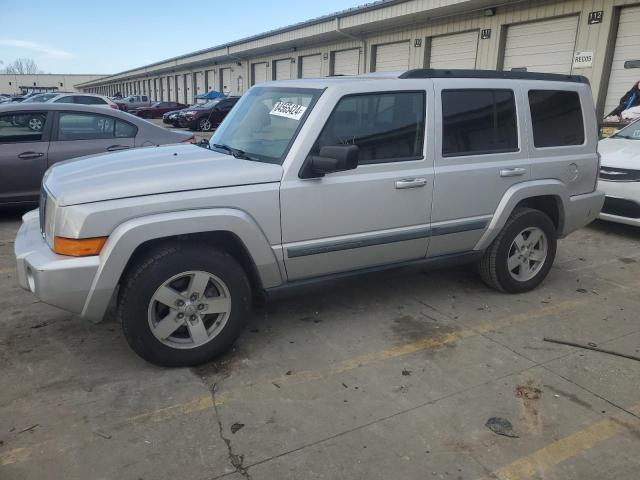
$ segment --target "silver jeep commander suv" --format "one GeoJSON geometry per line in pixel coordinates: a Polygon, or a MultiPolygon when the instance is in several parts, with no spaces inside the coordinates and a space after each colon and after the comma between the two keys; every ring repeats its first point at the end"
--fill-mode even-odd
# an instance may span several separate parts
{"type": "Polygon", "coordinates": [[[190,145],[172,145],[89,157],[53,166],[44,177],[40,209],[26,214],[15,244],[19,283],[45,301],[98,323],[114,296],[125,336],[133,349],[149,362],[169,366],[194,365],[214,358],[232,345],[248,317],[255,293],[273,294],[295,286],[354,273],[411,264],[432,267],[477,261],[481,278],[495,289],[512,293],[530,291],[545,279],[555,258],[556,240],[594,220],[605,199],[596,189],[598,166],[596,118],[589,85],[584,77],[518,72],[415,70],[401,73],[270,82],[253,87],[243,96],[211,138],[208,150],[190,145]]]}

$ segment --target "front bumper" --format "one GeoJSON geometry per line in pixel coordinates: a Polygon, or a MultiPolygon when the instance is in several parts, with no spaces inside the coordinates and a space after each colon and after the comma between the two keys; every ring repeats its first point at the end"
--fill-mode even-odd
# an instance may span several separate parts
{"type": "Polygon", "coordinates": [[[178,122],[180,127],[185,128],[195,128],[197,124],[198,120],[196,117],[188,118],[183,117],[179,117],[178,122]]]}
{"type": "Polygon", "coordinates": [[[606,194],[606,199],[605,204],[599,216],[600,219],[629,225],[640,226],[640,182],[618,182],[599,180],[599,188],[606,194]]]}
{"type": "Polygon", "coordinates": [[[71,257],[58,255],[53,252],[42,237],[39,226],[38,211],[34,210],[23,215],[23,223],[18,232],[14,247],[17,266],[18,283],[22,288],[35,294],[37,298],[44,302],[72,312],[78,314],[82,313],[94,279],[99,266],[99,257],[71,257]]]}
{"type": "Polygon", "coordinates": [[[569,202],[567,202],[563,229],[560,236],[563,237],[587,225],[597,218],[603,206],[605,197],[604,192],[598,190],[587,194],[577,195],[569,197],[569,202]]]}

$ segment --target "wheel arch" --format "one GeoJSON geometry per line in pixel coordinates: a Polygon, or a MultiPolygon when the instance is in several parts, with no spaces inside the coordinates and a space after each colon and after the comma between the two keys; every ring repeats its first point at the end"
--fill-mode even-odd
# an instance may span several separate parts
{"type": "Polygon", "coordinates": [[[566,222],[565,214],[569,200],[567,194],[565,184],[558,180],[548,179],[525,182],[514,185],[505,192],[485,232],[475,246],[473,250],[484,250],[491,244],[505,224],[512,213],[516,208],[523,207],[535,208],[548,215],[554,224],[558,237],[563,236],[566,222]]]}
{"type": "Polygon", "coordinates": [[[283,278],[274,250],[255,220],[244,211],[226,208],[164,213],[132,219],[120,225],[113,231],[100,255],[100,265],[93,281],[81,315],[96,323],[101,320],[126,269],[148,248],[164,242],[189,241],[211,243],[233,255],[243,267],[254,285],[260,288],[268,288],[282,284],[283,278]]]}

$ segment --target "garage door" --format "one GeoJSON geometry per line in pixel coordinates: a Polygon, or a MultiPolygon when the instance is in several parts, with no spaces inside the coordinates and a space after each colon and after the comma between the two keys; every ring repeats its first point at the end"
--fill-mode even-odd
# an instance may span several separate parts
{"type": "Polygon", "coordinates": [[[267,76],[267,63],[257,63],[252,65],[253,73],[253,85],[255,85],[267,81],[268,77],[267,76]]]}
{"type": "Polygon", "coordinates": [[[231,92],[231,68],[225,68],[220,70],[221,84],[220,91],[226,95],[229,95],[231,92]]]}
{"type": "Polygon", "coordinates": [[[640,68],[624,68],[625,61],[640,60],[640,7],[623,8],[620,13],[620,18],[607,92],[604,111],[605,115],[612,111],[618,104],[620,99],[640,78],[640,68]]]}
{"type": "Polygon", "coordinates": [[[291,78],[291,59],[282,59],[284,60],[279,60],[275,62],[274,67],[275,71],[275,75],[274,80],[286,80],[291,78]]]}
{"type": "Polygon", "coordinates": [[[194,102],[193,95],[193,76],[190,72],[189,74],[185,74],[185,90],[186,94],[185,101],[188,105],[194,102]]]}
{"type": "Polygon", "coordinates": [[[335,51],[333,58],[333,75],[355,75],[359,74],[359,69],[360,49],[348,49],[350,50],[335,51]]]}
{"type": "Polygon", "coordinates": [[[462,33],[433,37],[431,40],[431,50],[429,64],[429,68],[442,69],[475,69],[478,43],[478,31],[471,31],[462,33]]]}
{"type": "Polygon", "coordinates": [[[567,74],[571,73],[578,21],[578,16],[572,16],[549,20],[509,26],[507,30],[507,34],[504,57],[503,70],[522,69],[532,72],[537,72],[567,74]]]}
{"type": "Polygon", "coordinates": [[[181,102],[181,103],[185,102],[184,76],[184,75],[180,74],[175,76],[176,88],[176,101],[181,102]]]}
{"type": "Polygon", "coordinates": [[[206,91],[208,91],[216,89],[215,78],[215,70],[211,69],[213,70],[206,70],[205,75],[206,91]]]}
{"type": "Polygon", "coordinates": [[[196,73],[196,86],[195,95],[199,94],[204,93],[206,92],[205,85],[204,72],[202,71],[196,73]]]}
{"type": "Polygon", "coordinates": [[[317,78],[321,76],[321,54],[316,54],[318,55],[313,55],[301,57],[301,78],[317,78]]]}
{"type": "Polygon", "coordinates": [[[383,72],[384,71],[406,71],[409,67],[409,42],[399,42],[383,45],[378,45],[376,48],[375,67],[375,71],[383,72]]]}

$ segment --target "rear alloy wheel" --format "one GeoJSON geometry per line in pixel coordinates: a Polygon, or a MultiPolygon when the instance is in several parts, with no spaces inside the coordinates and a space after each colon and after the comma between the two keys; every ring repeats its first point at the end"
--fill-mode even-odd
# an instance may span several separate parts
{"type": "Polygon", "coordinates": [[[193,366],[206,362],[224,353],[233,345],[249,316],[252,300],[250,284],[244,270],[232,256],[211,246],[188,243],[176,243],[155,248],[137,261],[122,281],[118,299],[117,311],[126,339],[134,351],[143,358],[154,364],[171,367],[193,366]]]}
{"type": "Polygon", "coordinates": [[[198,123],[198,130],[203,131],[209,131],[212,129],[212,125],[209,119],[201,119],[198,123]]]}
{"type": "Polygon", "coordinates": [[[42,117],[31,117],[28,121],[28,128],[33,131],[37,132],[42,131],[44,125],[44,121],[42,117]]]}
{"type": "Polygon", "coordinates": [[[557,242],[555,226],[547,215],[541,211],[529,208],[518,208],[507,221],[505,225],[496,238],[484,254],[479,264],[479,273],[486,284],[498,290],[513,293],[528,292],[536,287],[545,279],[551,268],[555,259],[557,242]]]}

